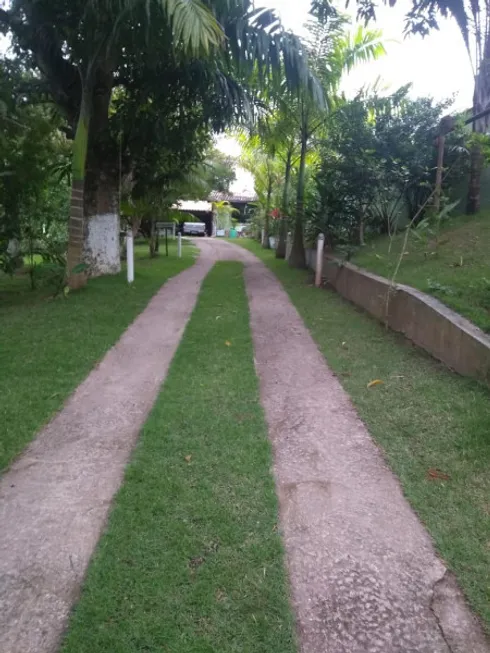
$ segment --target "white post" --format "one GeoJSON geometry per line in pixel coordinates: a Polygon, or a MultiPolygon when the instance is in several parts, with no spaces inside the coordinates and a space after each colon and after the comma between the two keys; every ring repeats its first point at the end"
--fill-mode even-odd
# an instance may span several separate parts
{"type": "Polygon", "coordinates": [[[126,243],[127,247],[127,279],[130,284],[134,282],[134,248],[133,233],[130,227],[127,231],[126,243]]]}
{"type": "Polygon", "coordinates": [[[178,258],[181,258],[182,256],[182,236],[180,232],[178,234],[178,258]]]}
{"type": "Polygon", "coordinates": [[[289,232],[287,233],[286,246],[286,260],[288,261],[289,259],[292,247],[292,242],[291,233],[289,232]]]}
{"type": "Polygon", "coordinates": [[[317,241],[316,264],[315,273],[315,284],[316,288],[321,287],[322,283],[323,261],[323,257],[325,238],[323,234],[320,234],[317,241]]]}

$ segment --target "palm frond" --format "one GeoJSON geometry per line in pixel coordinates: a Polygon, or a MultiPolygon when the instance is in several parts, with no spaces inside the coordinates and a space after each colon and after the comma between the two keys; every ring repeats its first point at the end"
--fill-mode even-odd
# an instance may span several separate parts
{"type": "Polygon", "coordinates": [[[224,41],[224,33],[218,21],[212,11],[200,0],[89,0],[87,7],[100,22],[112,22],[114,32],[123,17],[143,6],[148,23],[151,19],[151,14],[154,9],[160,9],[164,11],[168,19],[176,43],[189,53],[196,55],[203,53],[208,53],[213,48],[221,46],[224,41]]]}
{"type": "Polygon", "coordinates": [[[382,38],[382,34],[380,30],[368,30],[362,26],[358,26],[356,30],[347,34],[336,42],[336,54],[342,61],[342,68],[349,72],[355,65],[377,59],[387,53],[382,38]]]}
{"type": "Polygon", "coordinates": [[[211,11],[199,0],[156,0],[161,3],[169,18],[175,38],[188,51],[196,54],[202,51],[208,53],[212,48],[223,44],[224,34],[222,28],[211,11]]]}
{"type": "MultiPolygon", "coordinates": [[[[455,19],[463,37],[466,47],[469,48],[469,25],[470,21],[466,9],[464,0],[432,0],[432,4],[436,7],[443,17],[451,16],[455,19]]],[[[474,21],[481,11],[479,0],[471,0],[470,3],[474,21]]],[[[486,13],[486,2],[482,12],[486,13]]],[[[423,4],[427,4],[427,0],[423,4]]]]}

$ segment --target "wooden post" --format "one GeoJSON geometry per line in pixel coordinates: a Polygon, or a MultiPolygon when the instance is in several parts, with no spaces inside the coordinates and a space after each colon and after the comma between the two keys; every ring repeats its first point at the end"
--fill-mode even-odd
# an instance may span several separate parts
{"type": "Polygon", "coordinates": [[[438,148],[437,164],[436,175],[436,179],[434,195],[434,209],[437,214],[440,212],[441,195],[442,185],[442,177],[444,161],[445,134],[439,135],[437,140],[438,148]]]}

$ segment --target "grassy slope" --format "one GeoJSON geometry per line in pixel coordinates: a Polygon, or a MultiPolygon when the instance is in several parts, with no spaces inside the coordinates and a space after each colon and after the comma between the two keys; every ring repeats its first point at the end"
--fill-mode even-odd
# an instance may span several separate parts
{"type": "MultiPolygon", "coordinates": [[[[468,318],[485,331],[490,332],[490,265],[489,261],[490,241],[490,215],[486,212],[472,218],[462,217],[451,219],[441,232],[440,243],[436,249],[427,239],[419,240],[411,236],[407,250],[397,276],[397,281],[408,284],[435,296],[447,305],[468,318]]],[[[389,250],[389,241],[387,237],[379,238],[357,252],[352,261],[356,264],[383,276],[391,278],[400,254],[404,235],[394,238],[391,254],[389,250]]]]}
{"type": "Polygon", "coordinates": [[[191,247],[184,249],[184,257],[179,261],[176,256],[176,246],[172,245],[171,257],[162,256],[150,261],[145,247],[137,247],[136,278],[134,286],[129,289],[124,274],[92,280],[85,289],[70,295],[68,299],[46,297],[47,291],[30,292],[27,278],[0,278],[0,420],[0,469],[4,468],[18,455],[39,429],[62,405],[64,401],[146,305],[151,297],[167,279],[192,264],[194,253],[191,247]]]}
{"type": "Polygon", "coordinates": [[[487,388],[456,375],[408,343],[404,338],[386,330],[375,321],[330,291],[318,290],[310,285],[308,273],[289,269],[283,261],[276,261],[273,253],[264,251],[252,240],[238,242],[261,257],[280,279],[319,346],[329,365],[351,397],[360,415],[374,438],[381,446],[391,467],[399,477],[406,495],[433,537],[438,550],[449,566],[456,574],[473,607],[483,619],[490,634],[490,478],[489,470],[490,450],[490,400],[487,388]],[[449,476],[449,480],[433,480],[428,475],[428,469],[437,469],[449,476]],[[381,379],[385,384],[368,389],[366,384],[375,379],[381,379]]]}
{"type": "Polygon", "coordinates": [[[271,471],[271,454],[255,376],[248,310],[240,263],[218,263],[204,283],[199,301],[171,367],[169,376],[146,424],[112,512],[107,531],[99,545],[62,649],[63,653],[132,653],[138,651],[166,651],[174,653],[246,652],[251,653],[292,653],[295,649],[280,537],[276,529],[277,507],[271,471]]]}

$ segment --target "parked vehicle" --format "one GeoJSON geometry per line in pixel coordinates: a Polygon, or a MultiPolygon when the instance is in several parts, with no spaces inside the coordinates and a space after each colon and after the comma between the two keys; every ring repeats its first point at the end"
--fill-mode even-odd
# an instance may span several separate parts
{"type": "Polygon", "coordinates": [[[206,236],[206,227],[205,223],[197,223],[185,222],[183,226],[183,235],[192,236],[206,236]]]}

